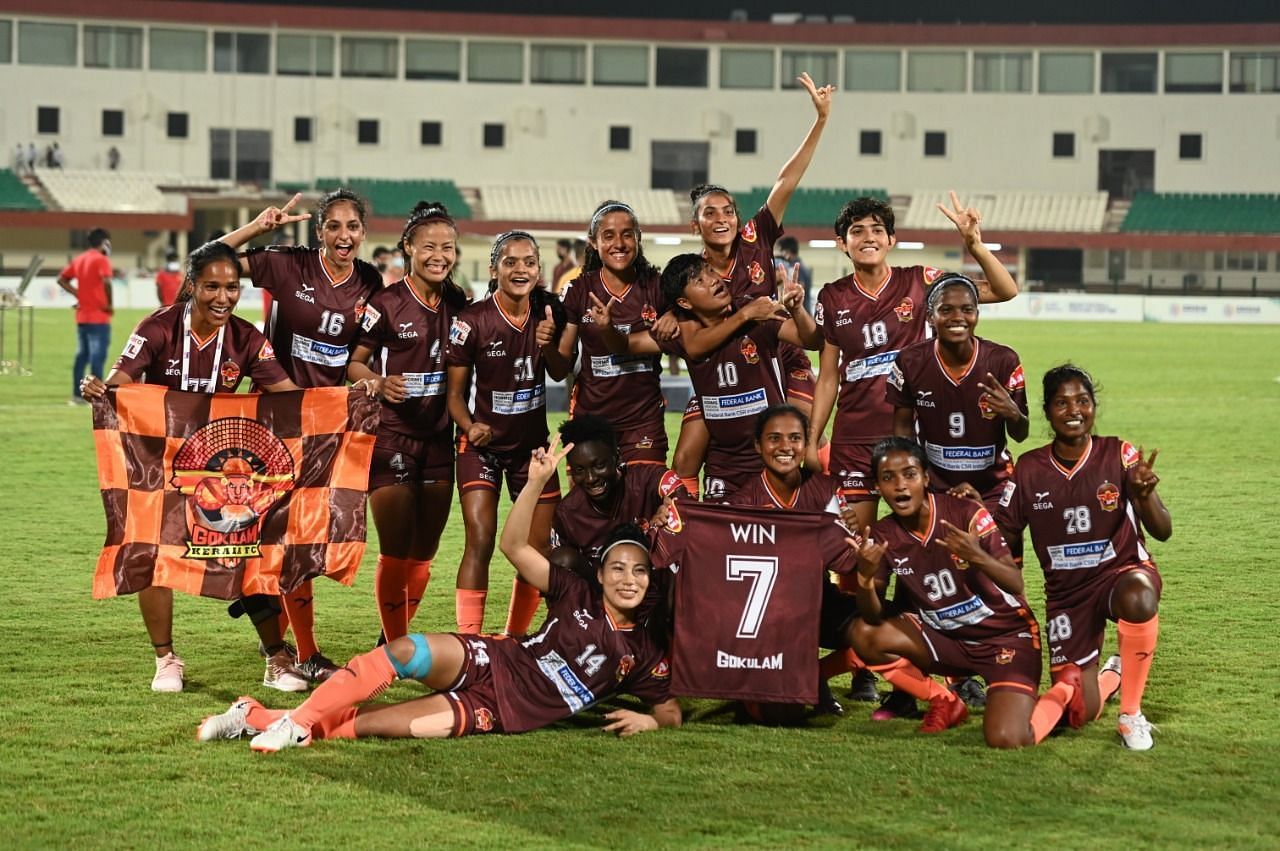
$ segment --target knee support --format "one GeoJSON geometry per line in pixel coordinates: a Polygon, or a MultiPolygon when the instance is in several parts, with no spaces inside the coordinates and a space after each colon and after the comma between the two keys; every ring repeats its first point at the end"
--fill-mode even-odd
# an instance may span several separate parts
{"type": "Polygon", "coordinates": [[[279,598],[271,595],[257,594],[243,597],[233,602],[228,608],[229,617],[238,618],[244,615],[248,615],[252,623],[256,625],[279,615],[281,610],[279,598]]]}
{"type": "Polygon", "coordinates": [[[406,663],[401,663],[390,650],[390,645],[384,645],[384,650],[398,678],[421,680],[429,674],[432,666],[432,654],[426,636],[418,633],[406,636],[414,645],[414,652],[410,660],[406,663]]]}

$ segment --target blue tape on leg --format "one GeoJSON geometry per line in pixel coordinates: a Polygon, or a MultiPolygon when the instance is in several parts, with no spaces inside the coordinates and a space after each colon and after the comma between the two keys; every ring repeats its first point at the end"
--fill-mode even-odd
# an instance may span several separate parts
{"type": "Polygon", "coordinates": [[[426,636],[422,634],[410,634],[407,638],[413,642],[415,648],[412,658],[406,663],[401,663],[390,650],[390,643],[383,648],[399,679],[424,679],[430,672],[432,665],[432,654],[426,636]]]}

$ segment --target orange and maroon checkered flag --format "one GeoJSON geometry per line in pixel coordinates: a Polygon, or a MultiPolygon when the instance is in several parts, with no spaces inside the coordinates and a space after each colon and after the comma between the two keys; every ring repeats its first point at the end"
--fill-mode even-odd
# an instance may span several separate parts
{"type": "Polygon", "coordinates": [[[100,484],[108,529],[94,577],[94,598],[133,593],[154,585],[225,600],[251,594],[277,595],[321,574],[350,585],[365,548],[367,481],[380,405],[361,390],[326,388],[262,395],[189,393],[139,383],[112,388],[92,405],[100,484]]]}

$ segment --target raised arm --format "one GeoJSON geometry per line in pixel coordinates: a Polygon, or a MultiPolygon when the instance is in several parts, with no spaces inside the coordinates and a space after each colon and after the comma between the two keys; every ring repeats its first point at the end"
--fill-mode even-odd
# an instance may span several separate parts
{"type": "Polygon", "coordinates": [[[819,368],[810,420],[806,466],[819,471],[821,467],[817,452],[820,440],[824,433],[837,399],[840,350],[836,345],[826,342],[822,347],[819,359],[819,368]]]}
{"type": "Polygon", "coordinates": [[[808,350],[819,350],[823,344],[823,336],[814,319],[805,306],[804,289],[799,280],[799,264],[797,263],[788,272],[783,288],[782,305],[791,313],[791,318],[784,321],[779,333],[779,339],[808,350]]]}
{"type": "MultiPolygon", "coordinates": [[[[219,240],[237,250],[252,240],[264,234],[271,232],[286,224],[307,220],[311,215],[306,213],[295,214],[291,212],[303,196],[298,192],[282,207],[267,207],[250,222],[221,237],[219,240]]],[[[239,262],[241,275],[250,274],[248,260],[242,257],[239,262]]]]}
{"type": "Polygon", "coordinates": [[[1171,515],[1155,489],[1160,479],[1154,472],[1153,465],[1159,450],[1153,449],[1151,455],[1144,460],[1142,447],[1138,447],[1138,462],[1128,470],[1129,482],[1134,504],[1144,527],[1157,540],[1164,541],[1171,537],[1172,531],[1171,515]]]}
{"type": "Polygon", "coordinates": [[[550,588],[550,561],[529,542],[529,532],[540,495],[555,472],[559,463],[574,446],[569,444],[559,451],[559,434],[548,448],[539,448],[533,451],[528,469],[528,480],[510,509],[499,542],[501,550],[524,580],[545,593],[550,588]]]}
{"type": "Polygon", "coordinates": [[[801,145],[783,166],[765,202],[776,222],[781,224],[789,202],[811,161],[828,119],[834,86],[828,85],[817,87],[807,73],[803,73],[796,79],[811,97],[816,113],[816,117],[801,145]]]}
{"type": "Polygon", "coordinates": [[[857,590],[856,595],[859,617],[868,624],[874,626],[883,622],[884,618],[883,593],[887,583],[877,578],[880,566],[884,559],[886,550],[885,546],[872,538],[871,530],[868,525],[863,531],[861,543],[853,538],[846,538],[848,545],[857,550],[857,590]]]}
{"type": "Polygon", "coordinates": [[[536,340],[543,355],[546,370],[549,377],[556,381],[561,381],[568,375],[571,365],[571,358],[561,353],[557,343],[555,321],[553,317],[551,305],[547,305],[544,309],[544,316],[540,318],[535,328],[536,340]]]}
{"type": "Polygon", "coordinates": [[[966,248],[981,268],[986,279],[975,281],[979,291],[979,302],[992,303],[1008,301],[1017,295],[1019,291],[1017,283],[1005,267],[983,243],[980,230],[981,217],[976,208],[962,206],[953,190],[950,194],[952,205],[950,209],[940,203],[936,206],[955,226],[964,240],[966,248]]]}
{"type": "Polygon", "coordinates": [[[743,326],[750,322],[781,318],[779,302],[761,295],[715,325],[707,326],[695,320],[682,321],[680,335],[686,355],[690,360],[698,360],[714,352],[735,334],[743,326]]]}

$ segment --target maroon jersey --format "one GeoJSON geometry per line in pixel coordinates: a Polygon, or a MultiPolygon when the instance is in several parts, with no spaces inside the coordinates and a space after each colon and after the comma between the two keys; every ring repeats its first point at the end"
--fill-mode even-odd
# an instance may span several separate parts
{"type": "Polygon", "coordinates": [[[114,367],[129,376],[133,381],[200,393],[234,392],[246,376],[258,386],[275,384],[289,379],[275,356],[272,345],[250,322],[233,315],[223,327],[202,341],[190,330],[188,304],[183,303],[160,308],[141,321],[131,335],[114,367]]]}
{"type": "Polygon", "coordinates": [[[701,412],[710,436],[705,465],[707,475],[725,478],[754,473],[762,469],[762,463],[754,447],[754,430],[757,416],[769,407],[785,402],[783,372],[777,356],[781,323],[771,320],[742,326],[718,349],[701,360],[689,360],[679,337],[658,344],[664,351],[684,357],[687,363],[694,392],[699,397],[701,412]]]}
{"type": "Polygon", "coordinates": [[[623,335],[649,329],[666,308],[656,271],[642,275],[619,295],[615,295],[604,285],[599,270],[582,275],[567,284],[560,292],[570,324],[577,324],[580,355],[572,392],[570,414],[589,413],[604,417],[619,431],[650,428],[662,434],[665,403],[660,386],[661,370],[660,357],[651,355],[615,355],[609,351],[588,312],[591,305],[589,293],[607,304],[612,298],[612,318],[614,326],[623,335]]]}
{"type": "Polygon", "coordinates": [[[930,486],[940,492],[966,481],[986,497],[996,492],[1011,473],[1012,461],[1007,449],[1006,421],[987,406],[978,385],[990,372],[1004,385],[1025,417],[1027,406],[1023,369],[1017,352],[1005,346],[975,336],[973,357],[958,374],[950,372],[942,363],[935,340],[918,342],[901,351],[887,378],[885,399],[891,406],[914,409],[917,435],[930,460],[930,486]]]}
{"type": "Polygon", "coordinates": [[[571,571],[551,565],[550,584],[544,597],[548,611],[546,620],[538,632],[522,640],[490,638],[485,641],[494,656],[492,670],[495,691],[504,732],[515,733],[540,728],[570,716],[618,692],[629,693],[652,705],[668,700],[670,669],[665,650],[655,641],[644,623],[626,629],[615,624],[604,608],[601,594],[571,571]]]}
{"type": "Polygon", "coordinates": [[[755,215],[742,226],[733,243],[731,254],[733,261],[728,271],[722,277],[734,299],[736,304],[762,296],[776,298],[777,288],[773,255],[775,241],[785,232],[765,204],[755,215]]]}
{"type": "Polygon", "coordinates": [[[446,365],[465,366],[472,370],[472,393],[471,408],[473,421],[491,426],[493,439],[482,451],[503,454],[526,452],[547,444],[548,433],[545,408],[545,367],[543,355],[535,334],[537,320],[530,311],[522,321],[508,315],[494,296],[471,305],[452,320],[446,352],[446,365]]]}
{"type": "Polygon", "coordinates": [[[649,522],[667,496],[690,497],[677,473],[658,464],[636,464],[622,466],[614,505],[606,513],[596,507],[582,488],[575,488],[556,506],[551,533],[552,546],[569,546],[581,552],[593,569],[599,567],[599,552],[610,532],[621,523],[632,523],[647,529],[649,522]]]}
{"type": "Polygon", "coordinates": [[[814,314],[815,321],[822,330],[824,342],[839,349],[838,395],[832,437],[832,444],[865,444],[892,434],[893,407],[885,401],[885,381],[900,351],[907,346],[926,339],[928,326],[925,316],[928,287],[944,273],[932,267],[890,267],[888,278],[874,292],[863,285],[855,273],[825,285],[819,292],[814,314]]]}
{"type": "Polygon", "coordinates": [[[381,420],[382,428],[426,440],[451,428],[446,399],[445,347],[451,322],[458,308],[450,307],[443,296],[434,306],[423,302],[407,280],[402,280],[375,293],[366,306],[361,321],[360,345],[371,347],[374,353],[373,369],[383,376],[404,375],[407,399],[397,405],[383,401],[381,420]]]}
{"type": "Polygon", "coordinates": [[[837,494],[838,484],[835,479],[828,475],[807,470],[801,470],[802,480],[800,485],[788,501],[772,488],[767,479],[767,473],[763,471],[734,493],[729,501],[733,505],[812,512],[823,512],[840,515],[840,501],[837,494]]]}
{"type": "Polygon", "coordinates": [[[995,515],[1002,529],[1017,533],[1029,526],[1035,551],[1045,575],[1048,599],[1064,597],[1095,581],[1100,574],[1143,562],[1151,563],[1139,519],[1131,501],[1127,472],[1139,460],[1135,446],[1116,437],[1093,437],[1084,455],[1069,470],[1054,458],[1051,444],[1025,453],[1019,459],[1012,478],[1006,483],[995,515]]]}
{"type": "Polygon", "coordinates": [[[1003,591],[985,573],[952,555],[939,542],[945,535],[942,519],[977,536],[984,551],[997,558],[1009,556],[1009,550],[989,511],[976,501],[958,499],[945,494],[928,494],[932,524],[922,538],[909,531],[891,514],[872,526],[871,537],[885,546],[885,556],[875,578],[886,583],[891,575],[898,577],[895,601],[904,607],[913,608],[923,622],[959,641],[981,641],[1010,633],[1037,632],[1036,622],[1024,597],[1003,591]]]}
{"type": "Polygon", "coordinates": [[[655,568],[669,566],[676,572],[675,625],[672,693],[728,699],[811,704],[816,702],[819,614],[826,569],[846,574],[855,568],[855,555],[844,539],[850,533],[830,514],[709,505],[683,500],[676,502],[666,526],[657,531],[651,554],[655,568]]]}
{"type": "Polygon", "coordinates": [[[360,330],[359,324],[366,302],[383,287],[381,275],[374,266],[357,259],[346,277],[339,281],[331,276],[317,248],[271,246],[263,249],[253,249],[245,254],[253,283],[271,293],[272,303],[268,332],[282,365],[295,383],[302,387],[340,386],[345,383],[347,362],[360,330]]]}

